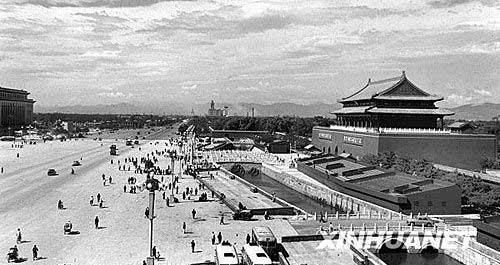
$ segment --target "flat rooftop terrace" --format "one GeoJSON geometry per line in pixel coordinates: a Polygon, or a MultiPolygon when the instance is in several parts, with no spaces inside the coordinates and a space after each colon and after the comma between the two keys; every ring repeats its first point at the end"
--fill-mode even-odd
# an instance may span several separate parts
{"type": "Polygon", "coordinates": [[[403,173],[384,170],[375,166],[367,165],[358,162],[350,158],[346,158],[339,156],[328,155],[319,157],[302,159],[301,161],[307,166],[329,175],[338,180],[362,186],[372,190],[396,195],[399,194],[409,194],[452,186],[453,184],[447,182],[409,175],[403,173]]]}

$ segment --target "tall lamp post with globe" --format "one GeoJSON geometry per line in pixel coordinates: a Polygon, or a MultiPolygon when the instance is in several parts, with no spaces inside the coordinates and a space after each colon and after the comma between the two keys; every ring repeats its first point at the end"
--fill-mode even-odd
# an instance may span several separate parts
{"type": "Polygon", "coordinates": [[[147,264],[150,265],[154,265],[154,262],[155,258],[153,254],[153,220],[155,217],[154,213],[155,191],[159,189],[159,181],[151,177],[146,180],[146,188],[149,192],[149,210],[150,208],[148,219],[150,220],[149,231],[149,255],[147,258],[147,264]]]}
{"type": "Polygon", "coordinates": [[[175,155],[172,151],[171,153],[170,151],[169,156],[171,163],[171,187],[170,202],[174,203],[174,197],[175,175],[174,167],[175,165],[174,160],[176,156],[175,155]]]}

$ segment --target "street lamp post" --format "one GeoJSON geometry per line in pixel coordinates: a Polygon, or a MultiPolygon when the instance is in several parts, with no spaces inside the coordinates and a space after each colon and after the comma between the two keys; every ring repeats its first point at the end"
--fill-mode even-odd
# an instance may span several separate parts
{"type": "Polygon", "coordinates": [[[174,193],[175,179],[174,168],[175,164],[174,160],[174,156],[175,155],[171,154],[171,169],[172,176],[171,181],[172,185],[170,198],[170,202],[174,203],[174,193]]]}
{"type": "Polygon", "coordinates": [[[157,180],[152,177],[146,180],[146,188],[148,189],[149,193],[149,210],[150,208],[148,219],[150,220],[149,229],[149,255],[147,258],[147,264],[150,265],[154,265],[154,262],[155,258],[153,254],[153,220],[155,217],[154,213],[155,191],[159,189],[159,185],[158,180],[157,180]]]}

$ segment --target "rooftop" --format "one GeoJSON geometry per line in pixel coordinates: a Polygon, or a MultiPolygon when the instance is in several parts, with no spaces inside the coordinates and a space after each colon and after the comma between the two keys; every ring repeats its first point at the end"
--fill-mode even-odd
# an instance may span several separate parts
{"type": "Polygon", "coordinates": [[[339,109],[333,112],[333,114],[346,114],[363,113],[386,114],[399,114],[422,115],[442,115],[447,116],[455,114],[449,110],[443,109],[433,108],[429,109],[411,108],[383,108],[372,106],[363,106],[361,107],[347,107],[339,109]]]}
{"type": "Polygon", "coordinates": [[[307,165],[325,173],[341,181],[348,183],[355,184],[374,191],[381,192],[392,195],[404,195],[451,186],[455,184],[442,181],[405,174],[400,172],[388,171],[375,166],[363,164],[350,158],[346,158],[339,156],[327,155],[329,156],[314,157],[300,160],[307,165]]]}
{"type": "Polygon", "coordinates": [[[435,95],[432,95],[420,89],[408,80],[404,71],[401,76],[381,80],[375,81],[369,79],[367,84],[361,89],[349,96],[338,101],[342,103],[344,102],[375,99],[394,100],[414,100],[437,101],[444,99],[435,95]]]}
{"type": "Polygon", "coordinates": [[[0,92],[6,92],[22,94],[27,94],[25,95],[31,94],[28,91],[19,89],[14,89],[10,88],[0,87],[0,92]]]}

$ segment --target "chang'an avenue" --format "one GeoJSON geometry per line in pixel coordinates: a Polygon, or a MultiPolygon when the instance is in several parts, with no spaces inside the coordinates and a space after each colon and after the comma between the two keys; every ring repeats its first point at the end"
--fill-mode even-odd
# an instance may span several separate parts
{"type": "Polygon", "coordinates": [[[421,265],[500,265],[500,106],[498,37],[500,32],[500,5],[494,1],[419,0],[409,3],[398,1],[266,1],[208,0],[186,1],[148,0],[17,0],[0,2],[0,232],[0,264],[179,265],[211,264],[222,265],[421,265]]]}

